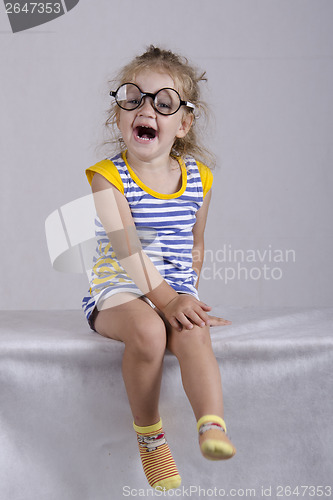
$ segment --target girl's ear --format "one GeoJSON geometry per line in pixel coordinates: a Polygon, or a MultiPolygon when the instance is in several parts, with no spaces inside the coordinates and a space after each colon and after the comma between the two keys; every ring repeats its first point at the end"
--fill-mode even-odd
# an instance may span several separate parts
{"type": "Polygon", "coordinates": [[[182,118],[181,124],[179,128],[178,132],[176,135],[177,138],[182,138],[186,136],[192,125],[194,118],[194,117],[193,113],[185,113],[183,117],[182,118]]]}

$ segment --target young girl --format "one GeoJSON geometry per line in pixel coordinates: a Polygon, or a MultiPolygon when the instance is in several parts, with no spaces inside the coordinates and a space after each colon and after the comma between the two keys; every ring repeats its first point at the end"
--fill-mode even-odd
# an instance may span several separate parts
{"type": "Polygon", "coordinates": [[[180,487],[181,479],[166,440],[159,412],[159,400],[163,359],[166,347],[177,357],[180,364],[183,385],[196,419],[201,452],[206,458],[214,460],[231,458],[236,452],[227,436],[223,415],[222,391],[219,367],[212,350],[209,326],[224,325],[231,322],[207,315],[211,308],[199,300],[197,289],[204,251],[204,231],[211,194],[212,174],[208,167],[199,161],[203,151],[197,144],[195,117],[200,108],[199,83],[203,78],[185,60],[171,52],[151,46],[146,52],[129,63],[119,74],[118,85],[110,94],[114,100],[107,123],[120,131],[120,152],[113,158],[101,161],[86,171],[93,193],[97,213],[96,230],[98,245],[92,273],[90,291],[82,303],[91,328],[103,336],[124,342],[125,346],[122,365],[123,376],[134,421],[143,468],[149,483],[153,488],[168,489],[180,487]]]}

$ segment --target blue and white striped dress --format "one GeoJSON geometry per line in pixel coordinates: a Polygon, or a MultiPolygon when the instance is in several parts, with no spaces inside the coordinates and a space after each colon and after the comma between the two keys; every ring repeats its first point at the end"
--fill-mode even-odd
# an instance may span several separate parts
{"type": "MultiPolygon", "coordinates": [[[[193,234],[192,229],[196,221],[196,213],[202,205],[204,197],[212,185],[213,177],[208,167],[190,157],[178,158],[182,173],[182,186],[178,192],[171,194],[162,194],[155,192],[143,184],[130,167],[127,161],[126,152],[119,154],[111,159],[102,161],[87,169],[86,173],[90,184],[94,173],[98,172],[118,188],[125,196],[129,204],[134,221],[143,249],[163,277],[176,291],[191,294],[198,298],[196,287],[197,276],[192,267],[193,234]]],[[[98,303],[115,294],[122,292],[131,292],[142,297],[142,292],[128,275],[119,262],[99,218],[95,218],[95,231],[97,242],[96,253],[93,259],[93,267],[91,275],[89,292],[83,299],[82,306],[88,320],[93,310],[98,303]]]]}

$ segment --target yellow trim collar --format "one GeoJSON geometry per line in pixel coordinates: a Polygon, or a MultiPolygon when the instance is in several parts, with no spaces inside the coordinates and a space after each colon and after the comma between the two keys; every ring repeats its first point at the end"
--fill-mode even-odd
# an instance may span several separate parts
{"type": "Polygon", "coordinates": [[[128,151],[122,152],[122,157],[127,167],[131,177],[136,183],[139,186],[146,192],[156,198],[163,199],[171,199],[180,197],[185,191],[187,184],[187,172],[185,164],[181,157],[177,157],[175,158],[178,162],[181,168],[182,176],[182,185],[179,191],[175,193],[169,194],[160,193],[153,190],[144,184],[140,179],[135,173],[129,165],[127,160],[126,153],[128,151]]]}

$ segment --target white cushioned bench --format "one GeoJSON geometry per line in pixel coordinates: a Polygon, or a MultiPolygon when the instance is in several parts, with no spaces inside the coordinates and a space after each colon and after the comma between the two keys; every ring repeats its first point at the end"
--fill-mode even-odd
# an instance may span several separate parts
{"type": "MultiPolygon", "coordinates": [[[[274,498],[278,498],[278,487],[323,486],[332,484],[333,445],[332,424],[333,309],[288,309],[215,308],[213,312],[233,321],[231,326],[211,329],[214,350],[220,365],[223,380],[226,424],[237,450],[236,456],[228,462],[209,462],[202,457],[198,449],[195,421],[181,385],[180,373],[177,360],[166,352],[160,410],[168,440],[183,480],[183,498],[221,497],[223,492],[237,498],[248,496],[263,498],[262,487],[274,498]]],[[[0,500],[117,500],[131,496],[148,496],[149,487],[142,470],[130,411],[121,374],[122,344],[102,337],[90,330],[81,311],[1,311],[0,316],[0,450],[0,500]]],[[[299,490],[303,498],[314,498],[310,490],[299,490]]]]}

